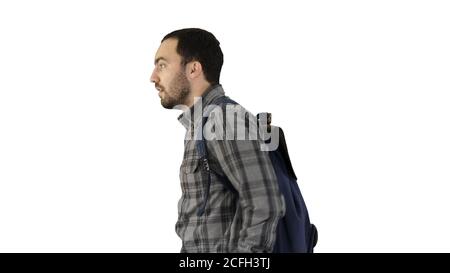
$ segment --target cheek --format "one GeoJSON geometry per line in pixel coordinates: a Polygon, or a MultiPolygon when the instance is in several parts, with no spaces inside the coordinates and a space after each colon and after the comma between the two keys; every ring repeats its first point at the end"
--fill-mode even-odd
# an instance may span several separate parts
{"type": "Polygon", "coordinates": [[[170,72],[168,71],[164,71],[164,72],[160,74],[160,80],[163,85],[167,87],[170,83],[173,77],[172,76],[170,72]]]}

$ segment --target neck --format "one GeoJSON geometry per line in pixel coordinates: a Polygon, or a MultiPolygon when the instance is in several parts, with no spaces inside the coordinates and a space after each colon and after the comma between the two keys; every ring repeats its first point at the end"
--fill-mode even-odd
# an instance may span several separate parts
{"type": "Polygon", "coordinates": [[[192,87],[191,90],[191,95],[187,104],[188,107],[192,107],[194,103],[194,98],[197,97],[201,97],[209,87],[211,87],[210,83],[206,82],[199,83],[198,85],[192,87]]]}

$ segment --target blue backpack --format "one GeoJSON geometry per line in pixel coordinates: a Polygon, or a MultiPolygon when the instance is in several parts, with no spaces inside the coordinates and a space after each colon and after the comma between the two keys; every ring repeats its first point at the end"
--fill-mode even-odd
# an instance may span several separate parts
{"type": "MultiPolygon", "coordinates": [[[[292,167],[287,149],[284,133],[281,128],[277,127],[279,134],[278,149],[268,152],[276,175],[280,191],[284,197],[286,208],[286,213],[279,221],[277,226],[275,243],[273,249],[273,253],[313,253],[313,250],[318,240],[318,233],[315,225],[311,224],[306,206],[297,183],[297,178],[292,167]]],[[[210,170],[207,156],[206,143],[203,135],[202,139],[196,143],[196,149],[203,162],[203,166],[208,175],[208,181],[206,190],[202,205],[197,211],[197,215],[200,216],[204,213],[208,198],[211,183],[210,170]]],[[[257,115],[259,127],[261,118],[265,115],[267,123],[263,126],[267,126],[269,130],[275,127],[270,125],[271,117],[270,113],[261,113],[257,115]]],[[[238,104],[226,96],[221,96],[215,103],[217,105],[238,104]]],[[[221,180],[227,188],[235,192],[235,190],[226,177],[221,178],[221,180]]],[[[208,118],[204,117],[202,123],[204,126],[208,118]]]]}

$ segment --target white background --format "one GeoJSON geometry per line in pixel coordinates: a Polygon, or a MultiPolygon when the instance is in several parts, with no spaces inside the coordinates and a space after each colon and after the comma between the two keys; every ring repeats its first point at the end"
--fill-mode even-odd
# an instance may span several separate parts
{"type": "Polygon", "coordinates": [[[264,111],[273,112],[273,123],[284,128],[291,157],[312,221],[319,227],[319,243],[315,252],[450,252],[449,190],[450,174],[449,82],[450,68],[450,4],[446,1],[183,1],[2,1],[0,5],[0,252],[179,252],[182,243],[175,233],[178,200],[181,195],[178,173],[182,157],[184,129],[176,119],[180,111],[162,109],[156,91],[149,81],[154,55],[162,37],[172,30],[188,27],[199,27],[211,31],[220,40],[225,59],[221,81],[227,94],[254,113],[264,111]]]}

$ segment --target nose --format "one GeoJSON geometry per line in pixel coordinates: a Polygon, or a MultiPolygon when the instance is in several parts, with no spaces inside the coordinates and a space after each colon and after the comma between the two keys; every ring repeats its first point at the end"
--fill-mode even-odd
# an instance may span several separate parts
{"type": "Polygon", "coordinates": [[[158,77],[156,72],[156,68],[155,68],[152,73],[150,79],[150,80],[152,83],[156,83],[159,82],[159,77],[158,77]]]}

